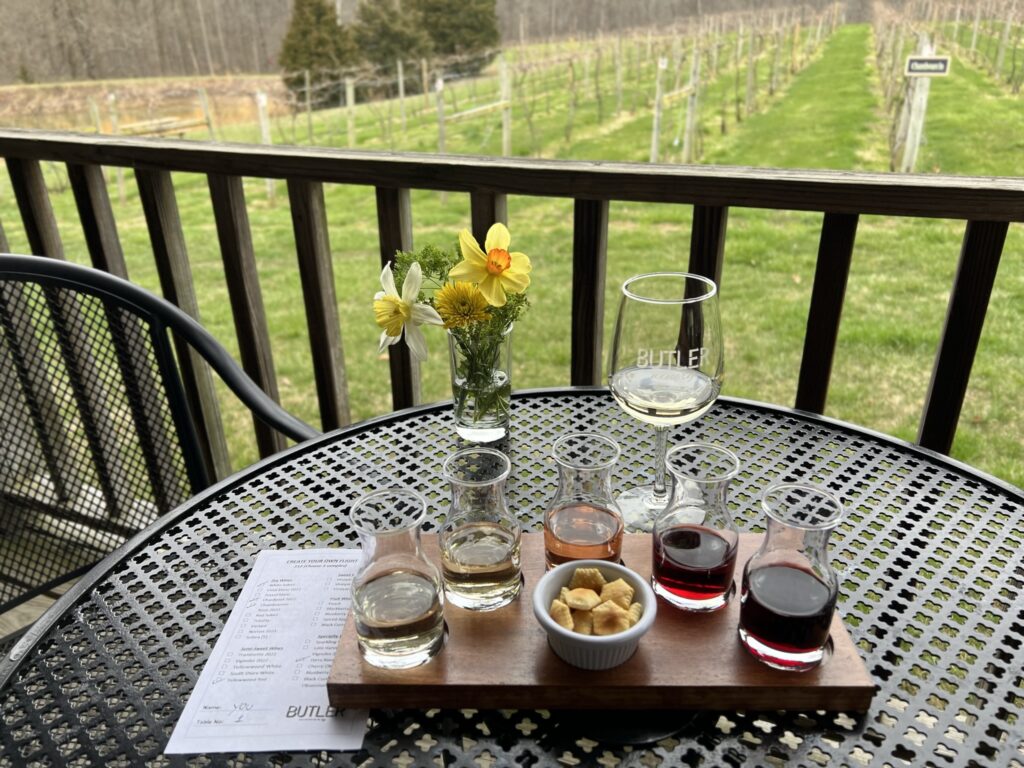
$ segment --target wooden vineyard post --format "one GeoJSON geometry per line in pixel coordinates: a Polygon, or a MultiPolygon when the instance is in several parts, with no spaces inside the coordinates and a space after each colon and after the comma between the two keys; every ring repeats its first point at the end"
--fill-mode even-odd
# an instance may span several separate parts
{"type": "Polygon", "coordinates": [[[307,68],[304,72],[304,87],[305,109],[307,120],[307,128],[308,142],[312,145],[314,141],[313,136],[312,107],[311,90],[311,79],[310,72],[307,68]]]}
{"type": "Polygon", "coordinates": [[[216,141],[215,127],[214,123],[213,114],[209,102],[207,92],[205,88],[199,88],[197,91],[198,98],[203,117],[208,129],[209,134],[211,141],[216,141]]]}
{"type": "Polygon", "coordinates": [[[778,88],[778,81],[782,44],[781,35],[778,29],[775,29],[772,34],[773,44],[773,53],[771,73],[769,88],[769,94],[774,95],[778,88]]]}
{"type": "Polygon", "coordinates": [[[354,78],[350,77],[345,77],[345,95],[346,109],[347,131],[347,145],[350,149],[355,146],[356,142],[355,117],[355,85],[354,78]]]}
{"type": "Polygon", "coordinates": [[[575,112],[578,103],[577,82],[575,71],[575,63],[574,59],[570,59],[568,63],[569,71],[569,99],[567,113],[567,118],[565,126],[564,133],[566,144],[570,144],[574,124],[575,112]]]}
{"type": "Polygon", "coordinates": [[[429,108],[429,66],[426,58],[420,59],[421,79],[422,91],[424,98],[424,104],[425,108],[429,108]]]}
{"type": "Polygon", "coordinates": [[[445,151],[445,118],[444,95],[444,82],[443,77],[439,75],[436,80],[435,85],[435,96],[438,125],[438,151],[443,154],[445,151]]]}
{"type": "Polygon", "coordinates": [[[696,146],[699,102],[698,97],[700,85],[700,71],[701,55],[699,39],[695,38],[693,46],[693,56],[689,86],[690,90],[687,101],[686,123],[683,141],[682,159],[684,163],[693,163],[697,156],[696,146]]]}
{"type": "Polygon", "coordinates": [[[757,58],[756,41],[754,26],[752,23],[749,30],[745,102],[745,112],[749,117],[756,109],[756,62],[757,58]]]}
{"type": "Polygon", "coordinates": [[[396,63],[400,112],[401,129],[404,135],[407,126],[407,122],[405,98],[404,67],[402,59],[398,59],[396,63]]]}
{"type": "MultiPolygon", "coordinates": [[[[115,135],[119,133],[119,118],[117,104],[117,97],[115,93],[110,93],[107,98],[111,124],[111,133],[115,135]]],[[[125,201],[124,172],[123,167],[117,166],[117,181],[119,202],[123,205],[125,201]]]]}
{"type": "Polygon", "coordinates": [[[662,109],[662,102],[663,90],[662,77],[668,65],[668,61],[665,57],[661,57],[657,62],[652,132],[650,152],[650,163],[657,163],[659,159],[660,128],[662,109]]]}
{"type": "Polygon", "coordinates": [[[622,38],[620,33],[616,38],[615,55],[615,79],[616,101],[615,114],[618,115],[622,109],[622,38]]]}
{"type": "MultiPolygon", "coordinates": [[[[268,114],[268,99],[266,93],[258,91],[255,96],[261,143],[268,146],[272,143],[270,126],[268,114]]],[[[275,183],[273,179],[267,177],[266,182],[267,197],[269,201],[273,203],[275,196],[275,183]]]]}
{"type": "Polygon", "coordinates": [[[500,93],[500,98],[503,103],[502,112],[502,155],[507,157],[512,155],[512,146],[511,135],[512,117],[511,113],[512,93],[511,82],[508,64],[503,54],[499,61],[500,93]]]}
{"type": "MultiPolygon", "coordinates": [[[[901,126],[905,121],[906,131],[898,170],[903,173],[913,172],[922,136],[930,87],[930,77],[910,77],[908,81],[905,109],[905,120],[901,118],[901,126]]],[[[934,48],[926,35],[921,34],[918,51],[920,56],[929,56],[934,54],[934,48]]]]}
{"type": "Polygon", "coordinates": [[[976,6],[975,15],[972,32],[970,51],[972,58],[976,51],[982,7],[982,5],[979,1],[976,6]]]}
{"type": "Polygon", "coordinates": [[[595,60],[595,65],[593,71],[594,96],[596,104],[597,116],[598,123],[603,122],[603,104],[600,85],[600,73],[602,61],[601,47],[596,49],[595,60]]]}

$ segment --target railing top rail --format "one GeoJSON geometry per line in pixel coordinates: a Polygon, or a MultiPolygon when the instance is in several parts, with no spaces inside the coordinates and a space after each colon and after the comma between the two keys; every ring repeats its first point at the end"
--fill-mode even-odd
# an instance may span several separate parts
{"type": "Polygon", "coordinates": [[[737,167],[617,163],[367,151],[204,142],[8,129],[0,129],[0,157],[177,171],[310,180],[389,187],[645,202],[658,202],[845,213],[1024,222],[1024,178],[933,175],[904,175],[818,170],[790,170],[737,167]]]}

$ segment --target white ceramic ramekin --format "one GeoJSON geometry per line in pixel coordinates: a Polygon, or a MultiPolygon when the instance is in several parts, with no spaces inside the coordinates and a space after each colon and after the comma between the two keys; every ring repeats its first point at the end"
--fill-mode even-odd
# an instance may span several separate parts
{"type": "Polygon", "coordinates": [[[625,662],[636,652],[640,638],[652,627],[657,611],[656,598],[650,585],[637,574],[624,566],[609,562],[593,560],[569,561],[547,572],[539,581],[533,592],[533,610],[538,621],[547,634],[550,646],[556,655],[571,665],[588,670],[600,670],[612,668],[625,662]],[[608,582],[622,578],[635,589],[634,601],[643,605],[643,613],[637,624],[620,633],[602,636],[579,634],[560,626],[549,615],[550,604],[559,594],[562,587],[567,586],[575,568],[598,568],[608,582]]]}

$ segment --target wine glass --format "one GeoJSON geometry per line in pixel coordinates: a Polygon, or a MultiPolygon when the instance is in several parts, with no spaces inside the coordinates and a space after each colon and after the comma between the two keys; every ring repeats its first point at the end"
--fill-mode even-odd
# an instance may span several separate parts
{"type": "Polygon", "coordinates": [[[716,283],[695,273],[660,272],[634,276],[624,283],[610,354],[609,385],[616,402],[629,415],[654,427],[656,439],[654,483],[624,491],[617,498],[628,531],[651,531],[655,516],[669,503],[665,462],[669,427],[693,421],[709,410],[719,395],[723,374],[723,350],[716,283]]]}

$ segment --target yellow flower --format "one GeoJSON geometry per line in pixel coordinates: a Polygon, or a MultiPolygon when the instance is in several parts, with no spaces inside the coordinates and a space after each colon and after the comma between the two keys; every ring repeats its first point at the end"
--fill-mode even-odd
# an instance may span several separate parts
{"type": "Polygon", "coordinates": [[[530,284],[529,274],[532,268],[529,257],[522,253],[509,253],[510,235],[504,224],[496,223],[488,231],[485,242],[486,254],[469,231],[465,228],[459,233],[460,248],[464,260],[450,270],[448,277],[453,280],[475,282],[489,305],[496,307],[506,304],[506,292],[523,293],[530,284]]]}
{"type": "Polygon", "coordinates": [[[406,276],[401,296],[397,291],[390,265],[385,265],[380,276],[383,290],[375,295],[373,305],[376,323],[384,329],[380,337],[379,352],[398,342],[402,336],[403,332],[412,357],[423,361],[427,356],[426,341],[417,325],[422,324],[442,325],[443,321],[436,311],[426,303],[416,302],[422,282],[422,271],[419,263],[413,263],[406,276]]]}
{"type": "Polygon", "coordinates": [[[486,299],[477,287],[467,282],[448,282],[435,295],[434,300],[436,308],[448,329],[457,328],[486,320],[488,316],[488,304],[486,299]]]}

